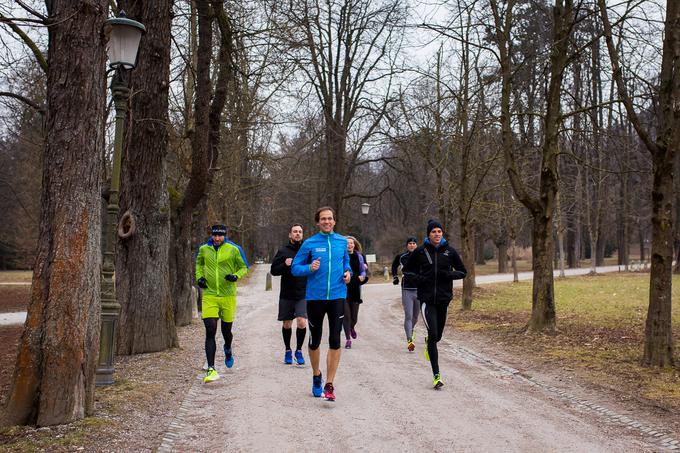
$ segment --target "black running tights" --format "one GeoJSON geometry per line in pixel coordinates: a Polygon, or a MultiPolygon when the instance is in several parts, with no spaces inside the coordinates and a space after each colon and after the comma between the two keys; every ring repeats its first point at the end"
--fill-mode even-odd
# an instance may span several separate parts
{"type": "MultiPolygon", "coordinates": [[[[214,367],[214,362],[216,351],[216,342],[215,337],[216,335],[218,318],[207,318],[203,319],[206,331],[205,348],[208,365],[210,367],[214,367]]],[[[221,329],[226,348],[231,350],[232,339],[233,341],[232,327],[233,323],[228,323],[221,320],[221,329]]]]}
{"type": "Polygon", "coordinates": [[[448,304],[441,304],[433,305],[422,303],[421,308],[422,316],[428,332],[427,347],[428,352],[433,373],[435,375],[439,374],[438,354],[437,343],[441,340],[446,322],[448,308],[448,304]]]}

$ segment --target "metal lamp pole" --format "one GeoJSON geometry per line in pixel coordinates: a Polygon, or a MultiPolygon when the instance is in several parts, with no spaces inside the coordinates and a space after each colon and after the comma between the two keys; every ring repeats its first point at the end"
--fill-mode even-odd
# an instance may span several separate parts
{"type": "Polygon", "coordinates": [[[106,217],[103,233],[103,256],[101,282],[101,323],[99,355],[95,381],[97,386],[113,384],[116,331],[121,305],[117,302],[114,277],[115,267],[115,252],[119,205],[119,195],[124,123],[128,110],[130,73],[135,66],[138,47],[141,36],[145,29],[141,23],[126,18],[123,11],[119,17],[107,20],[107,25],[111,25],[111,36],[109,46],[109,54],[110,66],[114,71],[110,87],[115,107],[115,130],[113,162],[106,217]]]}

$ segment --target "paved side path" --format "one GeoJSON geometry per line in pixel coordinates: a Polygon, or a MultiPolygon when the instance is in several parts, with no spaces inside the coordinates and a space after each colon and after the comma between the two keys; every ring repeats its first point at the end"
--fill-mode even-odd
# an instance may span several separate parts
{"type": "MultiPolygon", "coordinates": [[[[440,391],[433,391],[430,366],[423,357],[424,331],[420,322],[416,353],[408,353],[404,348],[399,288],[391,285],[366,285],[359,317],[358,337],[351,350],[343,350],[340,366],[335,382],[337,400],[334,404],[311,396],[311,366],[284,365],[280,322],[276,321],[279,278],[274,278],[274,291],[264,292],[267,265],[256,267],[247,286],[239,288],[239,306],[234,328],[235,368],[226,370],[220,346],[216,361],[221,380],[203,385],[200,367],[205,357],[196,357],[197,369],[194,382],[157,451],[269,451],[286,452],[309,451],[427,451],[486,452],[565,451],[612,452],[659,451],[661,440],[637,428],[623,425],[596,408],[617,414],[616,410],[573,398],[568,388],[551,390],[539,382],[523,377],[515,370],[485,357],[469,348],[446,340],[441,343],[440,361],[445,387],[440,391]]],[[[665,437],[664,448],[673,449],[672,438],[665,437]]],[[[327,342],[322,341],[322,358],[326,355],[327,342]]]]}
{"type": "MultiPolygon", "coordinates": [[[[482,284],[506,282],[513,282],[513,274],[490,274],[492,275],[477,276],[476,281],[477,285],[482,284]]],[[[25,322],[26,312],[17,312],[9,314],[5,313],[0,313],[0,326],[5,325],[21,324],[25,322]]],[[[584,275],[590,273],[590,268],[582,268],[578,269],[566,269],[564,273],[568,276],[584,275]]],[[[619,266],[605,266],[596,268],[599,273],[616,272],[620,270],[619,266]]],[[[522,272],[517,275],[520,280],[531,280],[533,276],[532,272],[522,272]]],[[[5,283],[0,283],[0,285],[30,285],[30,283],[18,282],[9,282],[5,283]]],[[[458,286],[462,286],[461,281],[453,282],[458,286]]],[[[555,271],[555,276],[559,276],[559,271],[555,271]]]]}

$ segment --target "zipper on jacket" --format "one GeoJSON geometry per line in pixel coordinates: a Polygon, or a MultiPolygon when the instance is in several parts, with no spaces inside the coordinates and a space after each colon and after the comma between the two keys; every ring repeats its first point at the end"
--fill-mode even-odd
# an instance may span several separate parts
{"type": "Polygon", "coordinates": [[[327,237],[328,247],[328,252],[329,256],[328,263],[329,261],[328,267],[327,288],[327,300],[330,300],[330,293],[331,275],[331,271],[332,251],[330,237],[330,233],[327,237]]]}
{"type": "Polygon", "coordinates": [[[216,295],[219,295],[219,267],[218,252],[219,246],[217,250],[216,248],[212,247],[215,253],[215,268],[216,290],[216,295]]]}
{"type": "Polygon", "coordinates": [[[436,294],[437,292],[437,275],[438,271],[437,262],[438,252],[437,254],[437,250],[435,247],[434,258],[434,272],[435,276],[434,291],[434,304],[438,303],[437,302],[436,294]]]}

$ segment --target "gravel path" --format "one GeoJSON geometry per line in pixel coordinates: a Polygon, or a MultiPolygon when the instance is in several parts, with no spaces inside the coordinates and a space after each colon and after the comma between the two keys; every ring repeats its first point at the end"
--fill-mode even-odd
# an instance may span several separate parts
{"type": "MultiPolygon", "coordinates": [[[[405,348],[398,288],[389,284],[366,285],[357,328],[359,335],[351,350],[344,350],[335,382],[337,400],[334,404],[311,396],[311,366],[284,365],[280,323],[276,320],[279,278],[275,278],[273,292],[263,291],[267,265],[255,268],[248,285],[239,289],[239,305],[234,330],[235,367],[229,370],[224,367],[220,344],[216,361],[221,380],[203,385],[200,372],[168,430],[158,451],[390,451],[574,451],[603,452],[658,451],[675,445],[667,442],[662,448],[637,428],[618,424],[598,411],[564,397],[569,389],[550,389],[462,345],[445,340],[440,345],[440,365],[445,386],[440,392],[432,390],[430,366],[422,356],[424,331],[419,322],[416,353],[408,353],[405,348]]],[[[326,355],[327,337],[324,333],[322,357],[326,355]]]]}

